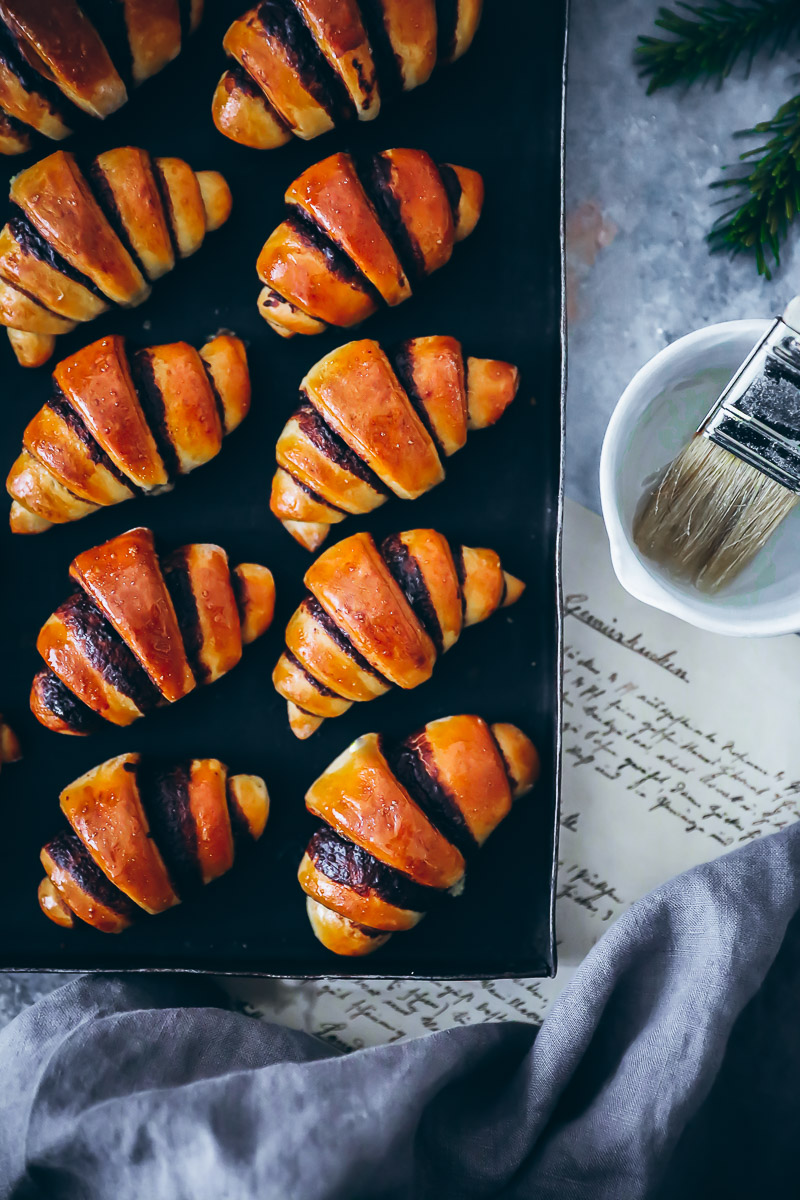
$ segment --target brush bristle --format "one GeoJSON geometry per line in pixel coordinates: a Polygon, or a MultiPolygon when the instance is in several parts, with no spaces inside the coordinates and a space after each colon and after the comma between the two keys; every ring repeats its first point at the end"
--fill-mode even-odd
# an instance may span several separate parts
{"type": "Polygon", "coordinates": [[[715,591],[727,584],[749,564],[781,522],[793,510],[800,497],[699,433],[671,463],[657,487],[645,500],[634,522],[634,539],[641,552],[706,592],[715,591]]]}

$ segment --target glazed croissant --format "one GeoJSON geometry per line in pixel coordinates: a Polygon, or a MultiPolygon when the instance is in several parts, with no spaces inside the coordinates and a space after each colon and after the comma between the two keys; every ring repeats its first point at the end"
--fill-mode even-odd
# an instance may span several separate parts
{"type": "Polygon", "coordinates": [[[229,27],[222,45],[235,64],[222,75],[213,98],[212,115],[218,130],[239,144],[269,150],[289,142],[294,135],[307,141],[350,119],[373,120],[378,114],[383,100],[426,83],[438,61],[453,62],[469,48],[480,21],[483,0],[335,0],[266,0],[248,11],[229,27]]]}
{"type": "Polygon", "coordinates": [[[532,788],[540,770],[535,745],[515,726],[508,724],[487,725],[479,716],[459,715],[435,720],[396,746],[372,733],[359,738],[319,777],[306,794],[306,808],[326,823],[313,835],[300,864],[298,878],[307,898],[307,910],[314,933],[328,949],[340,955],[363,956],[384,945],[393,932],[410,929],[445,895],[462,891],[466,864],[511,809],[512,802],[532,788]]]}
{"type": "Polygon", "coordinates": [[[53,352],[56,337],[108,310],[113,303],[128,308],[142,303],[150,293],[150,283],[172,269],[176,260],[193,254],[202,244],[206,231],[218,229],[230,215],[231,195],[224,177],[213,171],[196,172],[179,158],[154,158],[142,149],[123,147],[99,154],[85,173],[71,154],[59,150],[16,175],[11,182],[10,199],[17,210],[0,232],[0,324],[5,325],[16,356],[23,366],[40,366],[53,352]]]}
{"type": "Polygon", "coordinates": [[[280,336],[321,333],[330,326],[351,327],[371,315],[383,303],[393,306],[408,298],[422,278],[443,266],[451,256],[454,243],[470,235],[480,216],[483,200],[483,181],[477,171],[434,162],[426,152],[412,149],[395,149],[354,159],[347,153],[336,153],[305,170],[284,193],[290,215],[273,232],[258,255],[257,272],[264,285],[257,304],[262,316],[280,336]]]}
{"type": "Polygon", "coordinates": [[[68,137],[80,112],[102,119],[120,108],[128,100],[128,87],[145,82],[179,54],[184,36],[195,29],[202,18],[203,0],[125,0],[112,4],[82,4],[74,0],[2,0],[0,11],[0,153],[17,154],[30,149],[32,130],[55,141],[68,137]]]}
{"type": "Polygon", "coordinates": [[[103,720],[124,727],[159,705],[179,700],[200,684],[211,683],[234,667],[242,656],[242,647],[262,635],[272,622],[275,592],[271,572],[261,565],[243,564],[231,571],[225,551],[212,544],[188,544],[159,560],[151,530],[137,527],[75,557],[69,573],[78,589],[54,612],[40,631],[36,646],[47,666],[34,677],[30,707],[40,723],[57,732],[83,735],[103,726],[103,720]]]}
{"type": "Polygon", "coordinates": [[[176,478],[211,460],[220,450],[223,436],[237,427],[250,408],[250,383],[244,344],[236,337],[220,334],[198,351],[184,342],[127,352],[122,336],[105,337],[59,363],[54,372],[52,397],[25,428],[22,451],[8,476],[7,489],[12,498],[10,525],[14,533],[37,533],[140,494],[156,494],[172,487],[176,478]]]}
{"type": "Polygon", "coordinates": [[[463,357],[460,343],[452,337],[433,336],[408,340],[389,358],[375,340],[353,341],[333,351],[313,366],[300,385],[301,404],[280,434],[276,451],[278,467],[272,483],[271,509],[297,541],[310,550],[317,549],[334,525],[351,513],[364,514],[380,506],[391,494],[413,500],[444,479],[443,456],[451,456],[465,444],[468,429],[482,429],[496,422],[517,394],[519,375],[516,367],[504,362],[463,357]]]}
{"type": "Polygon", "coordinates": [[[308,738],[326,718],[342,715],[356,701],[368,701],[387,692],[392,684],[410,690],[431,677],[437,657],[457,642],[463,627],[481,622],[501,607],[517,602],[526,585],[502,570],[498,555],[492,550],[450,545],[443,535],[430,529],[418,529],[390,536],[378,547],[370,534],[360,532],[339,542],[320,555],[303,576],[310,594],[295,612],[286,629],[286,647],[273,672],[273,684],[287,702],[290,725],[297,738],[308,738]]]}
{"type": "Polygon", "coordinates": [[[167,764],[128,752],[92,769],[61,792],[60,806],[71,827],[58,835],[43,848],[40,858],[46,874],[39,887],[39,902],[46,915],[58,925],[72,928],[75,916],[102,932],[120,933],[142,912],[159,913],[196,894],[200,887],[227,872],[233,864],[235,851],[261,838],[268,818],[269,798],[263,779],[252,775],[228,776],[226,765],[215,759],[198,759],[167,764]]]}

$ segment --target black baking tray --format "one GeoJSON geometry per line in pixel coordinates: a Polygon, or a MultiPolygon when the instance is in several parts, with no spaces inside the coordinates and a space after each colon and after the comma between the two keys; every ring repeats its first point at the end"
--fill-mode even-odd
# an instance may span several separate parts
{"type": "MultiPolygon", "coordinates": [[[[36,537],[12,537],[2,519],[0,610],[0,706],[21,737],[24,761],[4,768],[0,782],[0,970],[181,970],[243,975],[467,978],[551,975],[556,967],[554,911],[559,793],[560,669],[560,546],[564,394],[563,123],[566,1],[537,5],[534,34],[528,0],[487,0],[482,26],[468,55],[386,109],[377,120],[265,154],[234,145],[215,131],[210,116],[210,98],[224,63],[220,42],[232,8],[211,1],[206,21],[179,60],[140,90],[120,113],[72,139],[68,147],[86,158],[114,145],[133,144],[225,173],[235,198],[232,218],[197,254],[155,285],[152,298],[138,310],[111,313],[58,342],[57,359],[107,333],[122,332],[138,345],[185,339],[197,345],[222,326],[248,340],[254,391],[251,415],[214,460],[159,499],[137,499],[36,537]],[[425,686],[357,705],[302,744],[293,737],[270,678],[288,618],[303,595],[302,575],[311,559],[272,518],[268,506],[276,438],[296,402],[298,383],[316,359],[356,334],[343,331],[283,342],[256,312],[255,260],[263,242],[282,217],[282,193],[303,168],[339,148],[378,149],[400,145],[423,147],[437,159],[477,168],[486,180],[486,207],[476,231],[412,299],[365,322],[362,333],[389,344],[413,336],[444,332],[460,338],[467,353],[511,360],[522,368],[521,394],[495,429],[471,434],[466,447],[448,463],[446,483],[412,504],[394,500],[367,518],[349,518],[340,536],[365,528],[379,537],[403,528],[434,527],[467,544],[491,546],[528,586],[522,601],[465,633],[425,686]],[[398,736],[452,711],[517,722],[536,742],[543,762],[540,782],[501,826],[470,869],[466,893],[367,959],[336,958],[313,939],[295,872],[314,821],[304,810],[303,795],[310,783],[353,738],[372,729],[398,736]],[[262,561],[275,573],[278,600],[275,624],[227,677],[131,727],[81,739],[56,735],[39,726],[26,707],[30,683],[39,663],[34,643],[41,624],[68,593],[67,567],[75,554],[137,524],[150,525],[164,548],[195,540],[219,542],[235,561],[262,561]],[[262,843],[198,899],[114,937],[83,927],[64,932],[43,917],[36,901],[40,848],[62,825],[57,796],[64,785],[98,762],[127,750],[222,759],[234,770],[262,774],[272,794],[272,814],[262,843]]],[[[0,338],[0,468],[7,470],[18,453],[23,427],[46,398],[50,370],[25,371],[15,363],[3,334],[0,338]]],[[[37,155],[0,164],[0,196],[6,196],[8,178],[37,155]]]]}

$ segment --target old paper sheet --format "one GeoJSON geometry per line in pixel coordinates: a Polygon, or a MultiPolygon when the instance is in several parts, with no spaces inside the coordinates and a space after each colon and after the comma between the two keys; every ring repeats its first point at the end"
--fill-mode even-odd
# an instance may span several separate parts
{"type": "Polygon", "coordinates": [[[702,633],[629,597],[614,578],[602,523],[596,515],[568,501],[564,539],[565,651],[564,765],[557,921],[560,967],[557,979],[479,983],[382,982],[240,983],[231,990],[266,1017],[312,1031],[348,1047],[368,1045],[475,1021],[514,1019],[539,1021],[585,955],[626,906],[671,876],[763,834],[774,832],[800,817],[800,742],[795,694],[800,673],[800,638],[733,640],[702,633]]]}

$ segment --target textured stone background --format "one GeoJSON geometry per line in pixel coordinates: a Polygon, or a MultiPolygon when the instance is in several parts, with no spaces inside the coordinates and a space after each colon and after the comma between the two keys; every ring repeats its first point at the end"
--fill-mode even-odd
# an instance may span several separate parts
{"type": "MultiPolygon", "coordinates": [[[[569,352],[567,491],[574,499],[598,509],[597,467],[604,428],[618,396],[639,366],[664,345],[698,326],[721,320],[773,314],[780,311],[800,281],[800,235],[787,250],[782,268],[770,284],[758,278],[751,260],[709,256],[703,238],[715,215],[709,184],[743,147],[730,134],[767,118],[792,91],[797,59],[787,55],[756,65],[749,80],[736,73],[721,92],[697,86],[684,94],[673,90],[648,97],[630,62],[636,35],[650,30],[657,8],[657,0],[572,0],[567,129],[567,190],[570,325],[569,352]]],[[[68,977],[0,974],[0,1025],[68,977]]]]}

